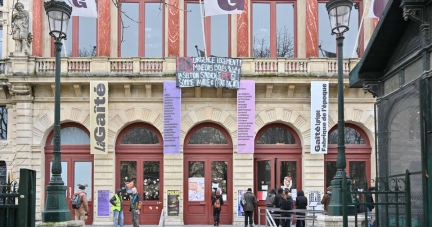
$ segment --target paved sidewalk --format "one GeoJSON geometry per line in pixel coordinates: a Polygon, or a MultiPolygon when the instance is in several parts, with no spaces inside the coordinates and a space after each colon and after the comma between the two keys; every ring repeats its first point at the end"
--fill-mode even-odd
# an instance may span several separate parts
{"type": "MultiPolygon", "coordinates": [[[[215,225],[188,225],[178,226],[174,226],[166,225],[166,227],[202,227],[200,226],[211,227],[215,225]]],[[[225,227],[242,227],[244,226],[236,225],[220,225],[218,226],[225,227]]],[[[90,225],[86,225],[86,227],[113,227],[113,225],[109,226],[98,226],[90,225]]],[[[140,225],[140,227],[158,227],[158,225],[140,225]]],[[[132,227],[132,225],[124,225],[124,227],[132,227]]]]}

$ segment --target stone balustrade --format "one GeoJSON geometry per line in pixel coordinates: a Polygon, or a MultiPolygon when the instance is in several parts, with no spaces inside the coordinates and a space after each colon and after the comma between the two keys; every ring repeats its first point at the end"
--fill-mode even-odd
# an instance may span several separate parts
{"type": "MultiPolygon", "coordinates": [[[[117,58],[95,57],[91,58],[82,57],[78,58],[61,58],[61,74],[74,75],[127,75],[131,76],[136,75],[143,75],[156,74],[154,75],[174,74],[176,70],[176,58],[117,58]]],[[[261,58],[257,59],[253,58],[243,58],[242,67],[242,75],[257,75],[262,74],[273,75],[311,75],[326,76],[337,74],[337,59],[321,58],[261,58]]],[[[47,75],[54,74],[55,70],[55,58],[46,58],[19,56],[4,60],[0,60],[0,74],[13,75],[47,75]]],[[[344,59],[344,73],[348,74],[354,67],[358,63],[359,59],[355,58],[353,59],[344,59]]]]}

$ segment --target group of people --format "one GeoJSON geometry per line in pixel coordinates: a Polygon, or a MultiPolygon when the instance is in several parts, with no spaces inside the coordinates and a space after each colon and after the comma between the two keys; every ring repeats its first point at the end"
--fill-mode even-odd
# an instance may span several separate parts
{"type": "MultiPolygon", "coordinates": [[[[84,185],[80,185],[78,190],[75,192],[73,197],[78,196],[80,203],[79,207],[75,209],[75,220],[82,220],[84,223],[83,227],[84,227],[88,216],[88,201],[84,185]]],[[[115,219],[114,223],[115,227],[117,227],[120,220],[120,227],[124,227],[123,204],[122,189],[117,189],[115,194],[110,200],[112,207],[115,219]]],[[[131,212],[133,227],[139,227],[139,215],[141,211],[142,201],[141,196],[138,192],[137,194],[137,190],[134,186],[132,189],[132,194],[129,195],[131,201],[129,211],[131,212]]]]}
{"type": "MultiPolygon", "coordinates": [[[[292,195],[287,187],[285,189],[279,188],[276,193],[276,189],[272,189],[266,199],[266,203],[267,207],[271,207],[278,208],[281,210],[292,210],[294,206],[292,195]]],[[[291,212],[281,212],[275,211],[275,223],[278,227],[280,223],[282,227],[289,227],[292,225],[291,212]],[[280,214],[280,218],[278,217],[280,214]]],[[[306,209],[307,205],[307,199],[304,195],[303,190],[300,190],[297,195],[296,200],[296,209],[306,209]]],[[[305,220],[297,220],[296,225],[298,227],[305,227],[305,220]]],[[[305,215],[304,213],[295,213],[299,218],[305,215]]]]}

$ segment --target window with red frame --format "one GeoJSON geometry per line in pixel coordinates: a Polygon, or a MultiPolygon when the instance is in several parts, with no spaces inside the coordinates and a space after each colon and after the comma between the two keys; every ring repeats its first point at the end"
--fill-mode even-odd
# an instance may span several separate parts
{"type": "MultiPolygon", "coordinates": [[[[350,18],[349,27],[349,31],[345,32],[344,35],[345,39],[344,40],[343,52],[344,58],[354,58],[361,57],[362,50],[360,49],[361,45],[362,36],[360,35],[358,36],[359,29],[362,12],[362,2],[356,2],[352,8],[350,18]]],[[[337,56],[337,47],[336,36],[331,34],[331,28],[327,9],[326,8],[326,2],[318,2],[318,7],[319,46],[320,48],[319,57],[336,58],[337,56]]]]}
{"type": "MultiPolygon", "coordinates": [[[[207,55],[222,57],[230,57],[230,19],[229,15],[215,15],[217,16],[206,17],[204,21],[207,55]]],[[[199,2],[185,2],[185,9],[191,12],[185,13],[185,26],[186,32],[185,55],[191,57],[200,56],[204,56],[204,45],[202,28],[202,24],[199,2]]],[[[203,9],[203,14],[204,13],[204,6],[203,9]]]]}
{"type": "MultiPolygon", "coordinates": [[[[63,44],[61,54],[62,57],[89,57],[96,56],[97,40],[97,18],[83,17],[73,16],[69,21],[67,33],[67,39],[62,41],[63,44]]],[[[54,45],[52,45],[51,51],[53,56],[55,56],[54,49],[54,45]]],[[[51,40],[54,42],[54,39],[51,40]]]]}
{"type": "Polygon", "coordinates": [[[292,58],[296,56],[296,50],[295,46],[296,40],[296,23],[295,2],[283,1],[254,1],[252,4],[252,35],[251,44],[253,57],[259,58],[278,57],[292,58]]]}
{"type": "Polygon", "coordinates": [[[121,2],[121,10],[123,13],[119,12],[118,33],[119,46],[118,57],[163,57],[163,42],[164,44],[163,28],[164,8],[161,6],[160,1],[152,0],[125,0],[121,2]]]}

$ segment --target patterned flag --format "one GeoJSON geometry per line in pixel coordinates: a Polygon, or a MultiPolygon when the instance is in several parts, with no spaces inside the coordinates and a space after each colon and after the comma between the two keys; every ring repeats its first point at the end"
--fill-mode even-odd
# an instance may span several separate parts
{"type": "Polygon", "coordinates": [[[205,0],[204,2],[205,12],[205,16],[209,16],[225,14],[241,14],[244,10],[244,0],[205,0]]]}
{"type": "Polygon", "coordinates": [[[370,9],[367,17],[370,18],[379,18],[381,17],[386,6],[388,2],[388,0],[372,0],[370,9]]]}
{"type": "Polygon", "coordinates": [[[72,6],[72,15],[70,16],[75,16],[88,17],[97,18],[98,16],[96,4],[95,0],[65,0],[65,2],[71,6],[72,6]]]}

